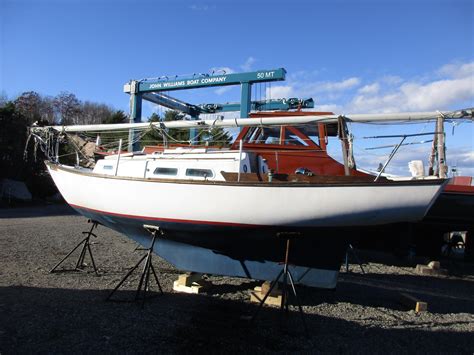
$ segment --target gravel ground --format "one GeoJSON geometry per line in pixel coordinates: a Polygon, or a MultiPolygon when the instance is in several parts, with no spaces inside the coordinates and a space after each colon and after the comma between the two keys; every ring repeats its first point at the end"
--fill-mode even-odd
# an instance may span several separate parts
{"type": "MultiPolygon", "coordinates": [[[[209,276],[210,286],[202,295],[185,295],[172,292],[172,284],[180,273],[158,257],[154,257],[154,265],[159,271],[164,293],[147,301],[143,308],[139,304],[124,302],[104,302],[105,298],[122,277],[144,252],[135,250],[136,244],[115,232],[100,226],[92,247],[100,272],[100,277],[91,272],[63,272],[50,274],[49,270],[81,239],[81,232],[90,228],[84,218],[76,215],[64,206],[48,206],[0,210],[0,354],[31,353],[145,352],[178,353],[200,352],[213,353],[240,353],[244,351],[306,353],[474,353],[474,265],[459,262],[446,264],[450,272],[449,277],[428,277],[416,275],[412,266],[389,266],[375,262],[365,264],[366,275],[361,275],[358,265],[352,265],[352,273],[341,273],[337,291],[328,291],[298,287],[309,331],[306,335],[295,307],[291,307],[288,318],[281,317],[277,308],[265,307],[253,324],[247,320],[257,307],[249,301],[249,292],[260,283],[253,280],[209,276]],[[429,312],[416,313],[400,303],[400,292],[406,292],[429,303],[429,312]]],[[[126,283],[116,296],[123,300],[131,299],[137,278],[126,283]]],[[[64,267],[72,267],[72,260],[64,267]]]]}

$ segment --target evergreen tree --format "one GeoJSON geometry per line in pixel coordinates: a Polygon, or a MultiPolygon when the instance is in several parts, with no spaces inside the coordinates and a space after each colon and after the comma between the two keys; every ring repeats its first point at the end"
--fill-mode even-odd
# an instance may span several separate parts
{"type": "MultiPolygon", "coordinates": [[[[158,132],[158,130],[153,129],[155,130],[150,130],[145,133],[141,140],[141,147],[143,148],[144,146],[153,145],[162,145],[163,141],[162,134],[158,132]]],[[[152,113],[148,118],[148,122],[160,122],[161,120],[160,116],[156,113],[152,113]]]]}
{"type": "MultiPolygon", "coordinates": [[[[165,144],[166,140],[168,145],[190,145],[190,136],[191,130],[188,128],[179,129],[175,128],[171,128],[160,134],[158,130],[150,131],[146,133],[142,140],[142,147],[146,145],[160,145],[165,144]],[[165,140],[163,139],[162,135],[165,135],[165,140]]],[[[224,147],[230,146],[232,139],[230,133],[221,127],[214,127],[210,129],[203,128],[197,134],[197,138],[194,145],[200,145],[224,147]]],[[[154,113],[148,118],[148,122],[156,122],[165,121],[163,122],[175,121],[184,119],[185,115],[178,111],[172,110],[168,110],[162,119],[158,114],[154,113]]]]}
{"type": "Polygon", "coordinates": [[[122,110],[118,110],[103,119],[102,123],[107,124],[112,124],[127,123],[128,119],[128,117],[122,110]]]}
{"type": "Polygon", "coordinates": [[[0,149],[2,153],[2,159],[0,159],[0,178],[8,178],[18,180],[25,181],[33,197],[44,197],[52,194],[56,191],[51,179],[45,169],[43,162],[43,157],[40,150],[37,151],[38,157],[34,156],[33,142],[31,141],[27,150],[26,161],[24,158],[24,153],[27,136],[27,127],[32,116],[26,117],[16,108],[15,103],[10,101],[5,103],[0,109],[0,149]]]}
{"type": "MultiPolygon", "coordinates": [[[[189,129],[184,129],[170,128],[172,129],[167,129],[167,133],[169,144],[189,144],[189,129]]],[[[175,110],[169,110],[165,112],[164,121],[176,121],[185,119],[185,114],[175,110]]]]}
{"type": "MultiPolygon", "coordinates": [[[[129,134],[127,130],[116,132],[112,131],[108,132],[107,131],[100,133],[101,141],[104,148],[114,150],[118,149],[119,140],[122,139],[123,142],[122,149],[123,150],[127,149],[126,144],[125,146],[129,134]]],[[[103,119],[102,124],[119,124],[128,122],[128,117],[122,110],[118,110],[103,119]]]]}

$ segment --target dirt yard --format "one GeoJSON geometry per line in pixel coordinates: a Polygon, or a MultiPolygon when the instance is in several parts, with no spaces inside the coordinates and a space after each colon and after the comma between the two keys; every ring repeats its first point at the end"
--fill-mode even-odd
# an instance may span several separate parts
{"type": "MultiPolygon", "coordinates": [[[[0,353],[95,353],[99,352],[220,353],[241,353],[250,351],[260,353],[427,353],[474,354],[474,265],[460,262],[443,262],[451,274],[446,277],[432,277],[416,275],[412,266],[396,266],[369,261],[364,267],[368,274],[362,275],[358,265],[351,265],[351,273],[341,272],[337,291],[326,291],[302,287],[298,289],[310,335],[305,334],[296,307],[291,307],[289,317],[283,318],[276,307],[265,307],[253,323],[248,320],[257,307],[249,301],[249,292],[260,283],[253,280],[207,276],[212,285],[200,295],[179,294],[172,291],[172,285],[181,273],[158,257],[153,258],[165,294],[159,295],[153,287],[155,297],[147,301],[143,308],[140,304],[125,302],[105,302],[107,295],[144,252],[135,250],[136,244],[118,233],[99,226],[92,246],[100,277],[91,272],[69,272],[49,273],[50,269],[83,238],[81,232],[90,229],[87,221],[64,206],[53,205],[13,209],[0,209],[0,353]],[[401,302],[400,292],[407,293],[428,303],[428,312],[417,313],[401,302]]],[[[138,281],[136,277],[124,285],[116,295],[122,300],[131,299],[138,281]]],[[[75,257],[67,262],[64,268],[72,268],[75,257]]]]}

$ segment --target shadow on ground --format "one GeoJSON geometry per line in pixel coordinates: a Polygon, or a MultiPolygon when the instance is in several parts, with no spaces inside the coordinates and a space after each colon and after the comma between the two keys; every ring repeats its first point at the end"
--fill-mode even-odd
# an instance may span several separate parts
{"type": "Polygon", "coordinates": [[[20,207],[0,208],[0,219],[7,218],[22,218],[60,216],[73,215],[77,215],[77,212],[67,204],[61,204],[52,204],[30,205],[24,205],[20,207]]]}
{"type": "MultiPolygon", "coordinates": [[[[62,353],[67,352],[204,352],[230,353],[246,351],[273,352],[277,351],[290,352],[386,352],[397,353],[409,351],[456,353],[470,353],[474,347],[474,340],[469,332],[427,331],[424,326],[433,328],[433,324],[416,323],[412,326],[405,324],[403,330],[393,327],[365,326],[355,322],[314,314],[304,316],[309,328],[309,335],[305,334],[298,313],[291,311],[288,318],[282,317],[278,309],[265,307],[253,323],[248,320],[257,307],[249,303],[218,299],[211,296],[185,295],[169,293],[148,300],[143,309],[139,304],[108,302],[104,301],[109,291],[42,288],[14,286],[0,288],[1,300],[1,354],[32,352],[62,353]]],[[[122,291],[121,296],[134,296],[132,291],[122,291]]]]}

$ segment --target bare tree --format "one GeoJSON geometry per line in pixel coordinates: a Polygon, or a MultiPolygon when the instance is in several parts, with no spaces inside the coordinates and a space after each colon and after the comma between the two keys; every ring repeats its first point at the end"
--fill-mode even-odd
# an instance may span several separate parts
{"type": "Polygon", "coordinates": [[[53,101],[56,111],[60,118],[60,123],[64,125],[73,124],[80,124],[81,110],[81,103],[73,93],[63,91],[55,97],[53,101]]]}
{"type": "Polygon", "coordinates": [[[36,92],[32,91],[24,92],[19,96],[18,96],[14,102],[16,109],[22,116],[26,118],[27,124],[30,124],[40,119],[41,117],[40,111],[42,100],[40,95],[36,92]]]}
{"type": "Polygon", "coordinates": [[[55,117],[54,100],[51,96],[42,97],[42,98],[40,106],[40,115],[42,120],[47,122],[49,124],[53,124],[55,121],[55,117]]]}
{"type": "Polygon", "coordinates": [[[0,108],[4,107],[8,101],[8,97],[5,91],[2,91],[0,94],[0,108]]]}
{"type": "Polygon", "coordinates": [[[81,124],[99,124],[105,121],[115,113],[114,109],[109,106],[105,104],[101,104],[88,101],[85,101],[82,105],[82,110],[81,124]]]}

